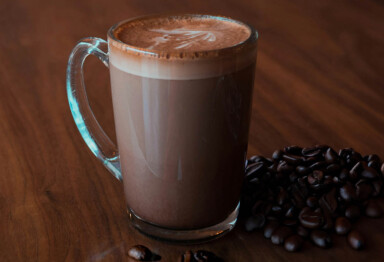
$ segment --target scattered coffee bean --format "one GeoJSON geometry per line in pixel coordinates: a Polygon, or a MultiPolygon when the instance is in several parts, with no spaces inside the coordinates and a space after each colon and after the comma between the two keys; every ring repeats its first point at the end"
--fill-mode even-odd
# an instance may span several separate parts
{"type": "Polygon", "coordinates": [[[186,251],[179,259],[179,262],[223,262],[223,260],[215,255],[214,253],[209,251],[203,250],[199,250],[195,252],[188,250],[190,251],[186,251]]]}
{"type": "Polygon", "coordinates": [[[313,243],[319,247],[326,248],[330,247],[332,244],[332,240],[328,233],[327,233],[324,231],[319,230],[315,230],[311,232],[310,237],[313,243]]]}
{"type": "Polygon", "coordinates": [[[142,245],[135,245],[128,250],[128,255],[132,258],[136,260],[141,261],[150,260],[152,256],[152,252],[146,247],[142,245]]]}
{"type": "Polygon", "coordinates": [[[280,245],[284,243],[284,241],[286,238],[294,233],[292,229],[286,226],[282,226],[280,227],[279,227],[272,233],[271,238],[272,243],[276,245],[280,245]]]}
{"type": "Polygon", "coordinates": [[[297,234],[302,237],[305,238],[307,238],[309,235],[309,230],[301,226],[298,226],[296,229],[297,234]]]}
{"type": "Polygon", "coordinates": [[[355,221],[363,214],[370,217],[380,217],[383,211],[374,198],[383,196],[384,172],[384,164],[376,154],[363,156],[351,148],[342,149],[338,152],[326,145],[317,145],[313,147],[303,148],[296,146],[286,147],[282,150],[276,150],[270,158],[258,156],[251,157],[246,168],[246,178],[242,197],[241,216],[246,217],[244,221],[247,232],[262,228],[265,238],[270,238],[274,244],[283,244],[288,251],[295,251],[299,249],[304,238],[310,237],[311,241],[320,247],[329,247],[333,244],[329,233],[334,232],[341,235],[347,235],[355,221]]]}
{"type": "Polygon", "coordinates": [[[378,218],[382,216],[383,212],[381,208],[377,203],[376,201],[372,200],[370,200],[367,205],[365,210],[365,214],[369,217],[374,218],[378,218]]]}
{"type": "Polygon", "coordinates": [[[345,216],[350,219],[355,220],[359,218],[361,214],[360,209],[361,208],[355,205],[350,205],[352,206],[347,207],[345,211],[345,216]]]}
{"type": "Polygon", "coordinates": [[[335,232],[340,235],[344,235],[348,233],[351,229],[351,223],[344,217],[338,217],[335,222],[335,232]]]}
{"type": "Polygon", "coordinates": [[[359,250],[364,248],[365,244],[365,240],[362,234],[359,232],[355,230],[352,230],[348,235],[347,239],[350,246],[354,249],[359,250]]]}
{"type": "Polygon", "coordinates": [[[284,247],[287,251],[291,252],[295,252],[300,250],[302,246],[303,243],[303,239],[298,235],[291,235],[293,236],[289,236],[284,242],[284,247]]]}
{"type": "Polygon", "coordinates": [[[271,238],[272,235],[275,230],[279,227],[279,223],[276,221],[271,221],[265,226],[264,231],[264,237],[268,239],[271,238]]]}

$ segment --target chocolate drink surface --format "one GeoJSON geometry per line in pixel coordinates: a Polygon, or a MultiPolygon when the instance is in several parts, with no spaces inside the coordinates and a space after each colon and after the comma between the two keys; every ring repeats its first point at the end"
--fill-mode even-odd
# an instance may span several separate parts
{"type": "Polygon", "coordinates": [[[224,49],[235,46],[248,38],[250,33],[247,27],[238,23],[210,18],[176,18],[171,19],[141,20],[121,25],[115,32],[115,37],[125,44],[150,50],[165,50],[162,55],[148,56],[111,44],[110,66],[112,93],[117,139],[120,155],[125,195],[129,209],[137,216],[156,225],[169,228],[191,229],[205,227],[216,224],[223,220],[234,210],[238,203],[243,178],[248,138],[255,64],[255,56],[249,55],[249,51],[207,52],[203,50],[224,49]]]}

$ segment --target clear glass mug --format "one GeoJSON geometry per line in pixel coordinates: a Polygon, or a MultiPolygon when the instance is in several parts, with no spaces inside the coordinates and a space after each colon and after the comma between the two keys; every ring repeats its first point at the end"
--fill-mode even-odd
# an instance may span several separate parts
{"type": "Polygon", "coordinates": [[[67,91],[70,108],[75,122],[83,138],[91,151],[115,177],[123,182],[129,217],[134,227],[145,234],[156,238],[174,241],[191,242],[217,238],[232,229],[235,225],[239,210],[240,193],[244,174],[252,100],[257,47],[257,32],[249,25],[232,19],[218,16],[194,15],[186,15],[167,17],[173,19],[213,19],[219,23],[236,23],[250,32],[246,40],[226,48],[204,51],[186,51],[180,52],[146,49],[124,43],[119,38],[119,33],[124,26],[149,19],[165,19],[161,15],[135,18],[118,23],[108,31],[108,42],[98,38],[86,38],[77,43],[69,58],[67,70],[67,91]],[[118,148],[106,135],[95,118],[88,103],[83,76],[83,62],[88,55],[95,55],[110,69],[112,96],[118,148]]]}

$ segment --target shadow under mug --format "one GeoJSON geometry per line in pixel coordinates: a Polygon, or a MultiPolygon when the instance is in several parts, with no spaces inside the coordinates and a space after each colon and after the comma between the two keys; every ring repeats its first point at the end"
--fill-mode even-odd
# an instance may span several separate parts
{"type": "MultiPolygon", "coordinates": [[[[69,57],[66,80],[68,100],[73,117],[79,131],[91,151],[115,177],[123,182],[129,217],[134,227],[145,234],[160,239],[183,242],[199,242],[217,238],[235,227],[239,210],[239,202],[245,166],[251,110],[257,47],[257,33],[250,25],[225,17],[200,15],[162,16],[158,15],[136,18],[120,22],[108,31],[108,42],[98,38],[85,38],[79,41],[69,57]],[[125,25],[139,21],[164,18],[171,19],[213,19],[219,23],[235,23],[249,30],[249,36],[246,40],[227,48],[196,52],[190,51],[180,52],[146,49],[130,45],[119,40],[118,33],[125,25]],[[95,118],[88,103],[83,76],[83,64],[88,55],[93,55],[100,59],[110,70],[113,107],[118,148],[106,135],[95,118]]],[[[175,36],[170,32],[171,39],[180,40],[180,35],[175,36]]]]}

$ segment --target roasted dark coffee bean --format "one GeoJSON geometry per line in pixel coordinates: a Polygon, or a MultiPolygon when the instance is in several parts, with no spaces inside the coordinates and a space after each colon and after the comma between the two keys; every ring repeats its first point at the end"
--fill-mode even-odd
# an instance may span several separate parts
{"type": "Polygon", "coordinates": [[[308,157],[314,157],[318,156],[322,154],[322,149],[320,148],[314,147],[310,147],[312,148],[303,148],[302,153],[303,156],[308,157]]]}
{"type": "Polygon", "coordinates": [[[336,174],[340,172],[341,168],[339,164],[331,164],[327,166],[325,171],[327,172],[325,173],[332,175],[336,174]]]}
{"type": "Polygon", "coordinates": [[[310,231],[302,226],[298,226],[296,229],[296,233],[301,236],[301,237],[306,238],[308,237],[310,232],[308,232],[310,231]]]}
{"type": "Polygon", "coordinates": [[[365,244],[365,240],[363,236],[359,231],[353,230],[348,234],[347,241],[350,246],[354,249],[359,250],[364,248],[365,244]]]}
{"type": "Polygon", "coordinates": [[[193,254],[192,251],[188,250],[190,251],[187,251],[182,255],[181,256],[179,259],[179,262],[194,262],[193,254]]]}
{"type": "Polygon", "coordinates": [[[296,219],[286,219],[283,221],[283,225],[290,226],[290,227],[295,226],[299,223],[298,222],[296,219]]]}
{"type": "Polygon", "coordinates": [[[284,148],[284,151],[289,154],[300,155],[301,155],[302,149],[301,147],[294,145],[292,146],[288,146],[284,148]]]}
{"type": "Polygon", "coordinates": [[[372,196],[376,197],[377,195],[378,197],[381,192],[383,184],[383,180],[376,180],[372,182],[372,185],[374,190],[372,194],[372,196]]]}
{"type": "Polygon", "coordinates": [[[311,170],[307,167],[303,166],[297,166],[296,169],[296,173],[300,175],[301,176],[307,175],[310,171],[311,170]]]}
{"type": "Polygon", "coordinates": [[[265,164],[262,162],[256,162],[256,163],[249,165],[246,169],[246,176],[247,180],[250,180],[263,173],[265,169],[265,164]]]}
{"type": "Polygon", "coordinates": [[[284,247],[287,251],[291,252],[295,252],[300,250],[302,246],[303,242],[303,240],[300,236],[296,235],[291,235],[293,236],[289,236],[284,242],[284,247]]]}
{"type": "Polygon", "coordinates": [[[338,155],[332,148],[328,148],[324,156],[326,162],[329,163],[333,163],[337,161],[338,161],[338,155]]]}
{"type": "Polygon", "coordinates": [[[361,215],[360,207],[359,207],[355,205],[350,205],[352,206],[347,207],[345,211],[345,216],[350,219],[354,220],[358,219],[361,215]]]}
{"type": "Polygon", "coordinates": [[[152,255],[152,252],[146,247],[142,245],[135,245],[128,250],[128,256],[134,259],[139,261],[143,261],[151,259],[152,255]]]}
{"type": "Polygon", "coordinates": [[[358,179],[360,175],[363,170],[363,167],[362,162],[357,162],[352,168],[349,173],[349,178],[353,181],[359,180],[358,179]]]}
{"type": "Polygon", "coordinates": [[[295,182],[299,177],[299,175],[297,173],[293,172],[289,175],[289,179],[291,183],[295,182]]]}
{"type": "Polygon", "coordinates": [[[271,221],[265,226],[264,231],[264,237],[269,239],[270,238],[271,238],[272,233],[279,227],[280,223],[277,221],[271,221]]]}
{"type": "Polygon", "coordinates": [[[313,230],[310,235],[310,237],[313,243],[319,247],[326,248],[330,247],[332,244],[332,240],[329,234],[324,231],[318,230],[313,230]]]}
{"type": "Polygon", "coordinates": [[[380,169],[380,162],[374,161],[369,161],[367,165],[367,166],[372,168],[376,170],[377,171],[381,170],[380,169]]]}
{"type": "Polygon", "coordinates": [[[256,156],[253,156],[248,160],[253,163],[258,162],[265,162],[266,160],[263,156],[259,156],[255,155],[256,156]]]}
{"type": "Polygon", "coordinates": [[[282,159],[286,161],[289,164],[295,166],[299,164],[303,161],[301,157],[293,155],[288,155],[286,154],[282,156],[282,159]]]}
{"type": "Polygon", "coordinates": [[[327,166],[327,162],[323,161],[318,161],[320,162],[316,162],[308,167],[312,170],[321,170],[327,166]]]}
{"type": "Polygon", "coordinates": [[[288,194],[287,194],[286,190],[281,187],[280,186],[279,192],[276,198],[276,201],[278,205],[282,205],[286,202],[288,198],[288,194]]]}
{"type": "Polygon", "coordinates": [[[295,207],[296,206],[290,206],[292,207],[288,208],[285,214],[285,217],[288,218],[293,218],[295,215],[296,217],[297,211],[295,207]]]}
{"type": "Polygon", "coordinates": [[[345,169],[342,169],[338,176],[338,177],[341,182],[345,182],[348,178],[349,176],[349,172],[348,170],[344,168],[345,169]]]}
{"type": "Polygon", "coordinates": [[[381,166],[381,169],[380,169],[383,176],[384,176],[384,162],[381,166]]]}
{"type": "Polygon", "coordinates": [[[285,162],[287,161],[281,160],[278,165],[277,168],[277,172],[282,173],[289,173],[294,170],[294,167],[290,165],[287,164],[289,163],[285,162]]]}
{"type": "Polygon", "coordinates": [[[310,197],[309,196],[306,200],[306,203],[308,207],[313,208],[317,207],[318,203],[318,198],[313,196],[310,197]]]}
{"type": "Polygon", "coordinates": [[[323,159],[319,156],[315,157],[309,157],[304,159],[303,165],[309,167],[315,163],[320,161],[323,159]]]}
{"type": "Polygon", "coordinates": [[[306,207],[302,209],[299,215],[299,220],[302,226],[312,229],[318,228],[322,226],[324,222],[324,219],[321,212],[313,211],[306,207]]]}
{"type": "Polygon", "coordinates": [[[282,150],[277,150],[272,154],[272,158],[275,160],[280,160],[282,156],[284,153],[282,150]]]}
{"type": "Polygon", "coordinates": [[[275,205],[273,207],[272,205],[271,213],[272,215],[276,215],[277,216],[281,215],[283,211],[281,206],[275,205]]]}
{"type": "Polygon", "coordinates": [[[343,148],[345,149],[340,149],[339,152],[339,156],[344,159],[346,159],[348,155],[349,156],[350,156],[354,150],[351,148],[343,148]]]}
{"type": "Polygon", "coordinates": [[[381,160],[379,156],[375,154],[371,154],[370,156],[369,154],[367,158],[363,158],[368,162],[373,161],[377,162],[381,162],[381,160]]]}
{"type": "Polygon", "coordinates": [[[284,226],[280,226],[282,227],[279,227],[272,233],[271,238],[272,243],[276,245],[280,245],[283,244],[285,239],[294,233],[292,229],[290,227],[284,226]]]}
{"type": "Polygon", "coordinates": [[[321,183],[324,179],[324,173],[322,171],[318,170],[314,170],[311,174],[308,175],[307,179],[309,184],[314,185],[312,184],[317,184],[321,183]]]}
{"type": "Polygon", "coordinates": [[[344,217],[338,217],[335,221],[335,232],[340,235],[344,235],[348,233],[351,229],[351,224],[348,219],[347,219],[344,217]]]}
{"type": "Polygon", "coordinates": [[[203,250],[197,250],[193,255],[193,257],[196,262],[223,262],[223,260],[215,255],[214,253],[209,251],[203,250]]]}
{"type": "Polygon", "coordinates": [[[363,180],[361,180],[357,183],[356,184],[356,194],[358,198],[359,199],[363,201],[368,199],[371,195],[372,194],[374,189],[373,189],[372,185],[368,182],[363,180]]]}
{"type": "Polygon", "coordinates": [[[378,172],[374,169],[375,168],[369,167],[368,166],[364,168],[361,173],[361,177],[368,179],[374,179],[379,177],[379,176],[378,172]]]}
{"type": "Polygon", "coordinates": [[[342,187],[340,188],[339,193],[342,198],[346,201],[349,202],[356,199],[357,197],[356,192],[354,186],[348,183],[349,184],[346,184],[342,187]]]}
{"type": "Polygon", "coordinates": [[[247,232],[251,232],[257,229],[258,229],[262,228],[265,224],[265,222],[266,220],[264,215],[263,214],[259,214],[255,216],[253,216],[253,215],[247,218],[247,219],[245,222],[245,229],[247,232]]]}
{"type": "Polygon", "coordinates": [[[370,200],[367,205],[365,209],[365,214],[369,217],[374,218],[378,218],[382,216],[383,212],[381,208],[375,200],[370,200]]]}

